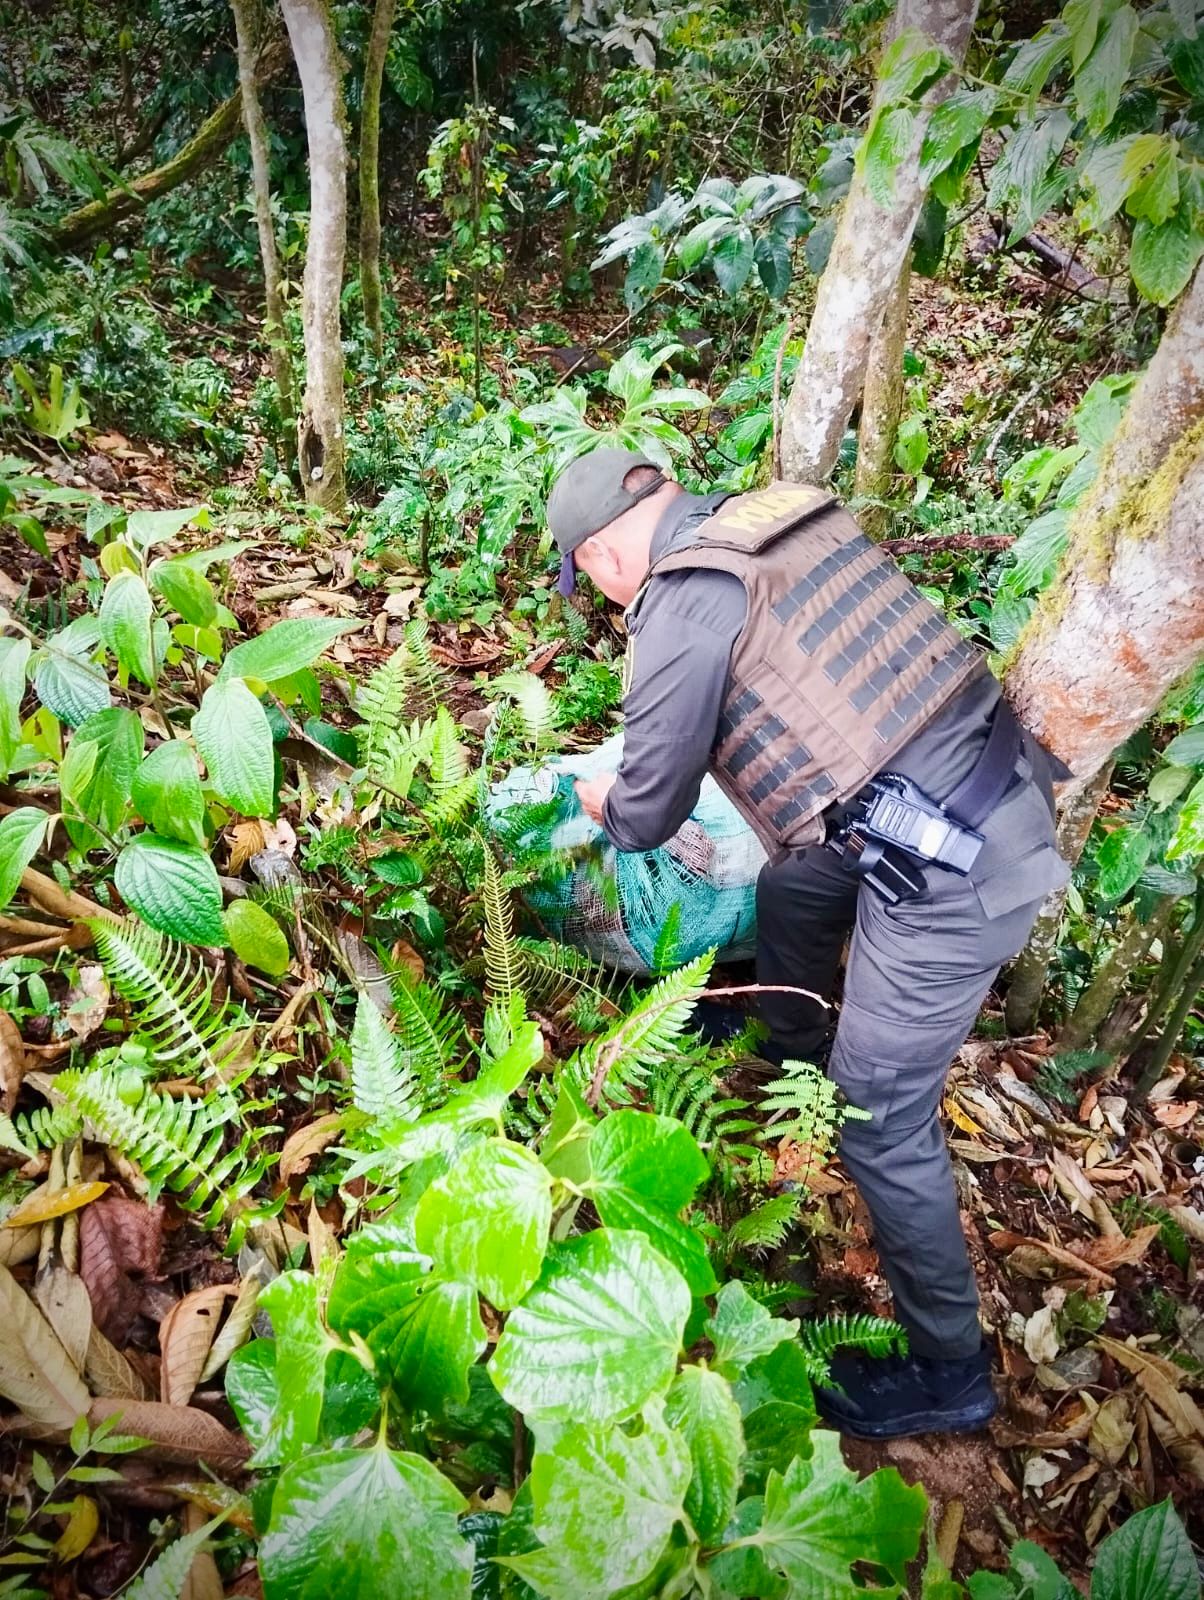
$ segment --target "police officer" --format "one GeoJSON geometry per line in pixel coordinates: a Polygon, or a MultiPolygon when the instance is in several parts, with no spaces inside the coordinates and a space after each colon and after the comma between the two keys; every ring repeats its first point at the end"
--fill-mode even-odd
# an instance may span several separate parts
{"type": "Polygon", "coordinates": [[[579,800],[620,851],[650,851],[672,837],[691,812],[708,769],[762,839],[770,858],[757,883],[758,983],[830,995],[846,940],[850,940],[840,1016],[833,1037],[828,1006],[785,992],[761,996],[769,1060],[822,1060],[850,1103],[872,1114],[843,1128],[840,1154],[864,1197],[909,1354],[883,1361],[847,1354],[834,1362],[835,1386],[817,1395],[823,1415],[848,1434],[878,1438],[983,1426],[997,1407],[950,1163],[938,1121],[944,1078],[1002,963],[1020,952],[1042,899],[1069,874],[1054,847],[1049,757],[1016,723],[984,661],[825,490],[787,483],[741,495],[690,495],[644,455],[607,447],[575,460],[557,477],[548,502],[548,523],[562,555],[561,593],[570,593],[579,572],[626,610],[629,645],[623,760],[617,773],[577,783],[579,800]]]}

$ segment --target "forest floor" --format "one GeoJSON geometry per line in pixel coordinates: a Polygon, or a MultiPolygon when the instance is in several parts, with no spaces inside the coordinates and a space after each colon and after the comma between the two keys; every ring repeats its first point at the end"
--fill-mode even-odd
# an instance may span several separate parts
{"type": "MultiPolygon", "coordinates": [[[[848,1442],[845,1456],[859,1471],[890,1464],[927,1488],[955,1571],[998,1563],[1015,1536],[1032,1538],[1080,1575],[1109,1519],[1171,1493],[1197,1539],[1204,1537],[1204,1417],[1187,1388],[1204,1370],[1204,1289],[1196,1267],[1204,1235],[1199,1176],[1204,1124],[1188,1061],[1178,1057],[1146,1106],[1138,1109],[1122,1082],[1094,1084],[1081,1098],[1058,1100],[1040,1086],[1042,1067],[1055,1048],[1048,1036],[1006,1040],[995,996],[951,1071],[944,1107],[968,1242],[996,1355],[1002,1409],[988,1432],[965,1438],[919,1438],[878,1446],[848,1442]]],[[[232,1282],[237,1270],[212,1241],[169,1204],[146,1208],[119,1169],[109,1168],[109,1193],[86,1212],[80,1267],[100,1327],[157,1394],[165,1323],[185,1297],[232,1282]]],[[[384,589],[335,529],[299,549],[262,531],[255,555],[234,562],[231,607],[249,636],[285,615],[336,615],[362,626],[333,646],[332,658],[361,675],[399,643],[410,579],[393,577],[384,589]]],[[[784,1143],[776,1149],[775,1183],[793,1185],[805,1171],[810,1195],[794,1250],[804,1256],[814,1295],[806,1309],[890,1310],[862,1202],[838,1162],[816,1171],[808,1152],[784,1143]]],[[[985,396],[997,403],[1010,382],[998,356],[1049,313],[1044,296],[1018,294],[1011,314],[989,313],[978,299],[952,303],[946,286],[918,290],[914,341],[931,374],[930,402],[951,419],[985,396]]],[[[169,1473],[134,1458],[122,1464],[122,1483],[105,1486],[112,1517],[80,1562],[54,1574],[54,1600],[111,1594],[127,1581],[145,1554],[145,1523],[179,1503],[169,1473]]],[[[200,495],[187,460],[109,429],[94,434],[65,472],[130,510],[181,504],[200,495]]],[[[518,628],[464,622],[433,627],[436,655],[453,673],[452,709],[462,719],[484,705],[481,677],[520,664],[556,680],[556,660],[518,628]]],[[[20,547],[0,549],[0,603],[26,588],[34,604],[79,579],[84,551],[66,530],[52,538],[49,563],[20,547]]],[[[282,1221],[302,1236],[307,1226],[300,1181],[321,1147],[320,1109],[298,1091],[288,1101],[284,1133],[294,1157],[279,1180],[293,1188],[282,1221]]],[[[57,1048],[32,1018],[21,1035],[0,1010],[6,1085],[47,1063],[57,1048]]],[[[1070,402],[1070,375],[1063,390],[1056,385],[1032,396],[1031,433],[1055,430],[1070,402]]],[[[220,1385],[201,1383],[192,1402],[233,1425],[220,1385]]],[[[573,331],[587,344],[618,320],[598,312],[574,321],[573,331]]],[[[259,1585],[251,1562],[227,1592],[255,1596],[259,1585]]],[[[90,1037],[104,1022],[107,1002],[103,997],[79,1023],[90,1037]]],[[[240,534],[242,515],[217,514],[221,536],[240,534]]],[[[0,934],[0,956],[15,948],[20,937],[8,925],[0,934]]],[[[240,841],[231,834],[225,871],[236,872],[240,841]]],[[[338,1199],[323,1208],[328,1223],[338,1222],[338,1199]]]]}

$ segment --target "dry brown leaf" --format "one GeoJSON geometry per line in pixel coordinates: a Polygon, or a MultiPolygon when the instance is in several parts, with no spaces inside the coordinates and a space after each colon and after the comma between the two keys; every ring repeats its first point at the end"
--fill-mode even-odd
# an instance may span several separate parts
{"type": "Polygon", "coordinates": [[[226,1301],[236,1293],[232,1285],[220,1284],[198,1289],[184,1296],[160,1323],[159,1338],[161,1354],[161,1399],[168,1405],[187,1406],[199,1381],[217,1332],[221,1313],[226,1301]]]}
{"type": "Polygon", "coordinates": [[[1133,1437],[1135,1426],[1135,1401],[1132,1392],[1121,1391],[1108,1396],[1096,1411],[1088,1438],[1088,1449],[1108,1466],[1118,1466],[1125,1454],[1133,1437]]]}
{"type": "Polygon", "coordinates": [[[68,1563],[78,1558],[88,1549],[99,1527],[99,1512],[95,1501],[86,1495],[77,1495],[70,1504],[69,1521],[50,1552],[59,1563],[68,1563]]]}
{"type": "Polygon", "coordinates": [[[216,1471],[237,1471],[245,1465],[251,1450],[245,1439],[227,1429],[208,1413],[189,1406],[173,1406],[154,1401],[96,1398],[88,1409],[89,1422],[94,1427],[110,1417],[117,1417],[122,1434],[138,1435],[151,1441],[149,1454],[191,1466],[202,1460],[216,1471]]]}
{"type": "Polygon", "coordinates": [[[1056,1306],[1047,1303],[1026,1320],[1023,1343],[1026,1355],[1036,1364],[1050,1363],[1057,1357],[1060,1346],[1055,1324],[1056,1306]]]}
{"type": "Polygon", "coordinates": [[[3,1225],[8,1228],[28,1227],[42,1223],[78,1210],[98,1199],[110,1188],[107,1182],[97,1181],[70,1185],[53,1190],[46,1184],[31,1193],[8,1214],[3,1225]]]}
{"type": "Polygon", "coordinates": [[[1184,1433],[1158,1409],[1151,1405],[1146,1409],[1150,1425],[1160,1442],[1167,1451],[1179,1471],[1204,1487],[1204,1446],[1197,1437],[1184,1433]]]}
{"type": "Polygon", "coordinates": [[[225,1364],[233,1353],[245,1343],[251,1332],[258,1300],[266,1279],[266,1268],[250,1273],[242,1279],[232,1307],[215,1338],[200,1376],[202,1382],[212,1378],[225,1364]]]}
{"type": "MultiPolygon", "coordinates": [[[[214,1558],[208,1550],[201,1549],[194,1557],[187,1576],[180,1592],[179,1600],[225,1600],[225,1590],[214,1558]]],[[[183,1531],[186,1535],[197,1532],[208,1519],[200,1509],[190,1503],[186,1508],[183,1520],[183,1531]]]]}
{"type": "Polygon", "coordinates": [[[110,1000],[110,993],[103,967],[97,964],[91,963],[79,966],[77,982],[68,991],[64,1020],[78,1041],[83,1042],[99,1029],[105,1020],[110,1000]]]}
{"type": "Polygon", "coordinates": [[[33,1297],[52,1327],[75,1367],[82,1372],[86,1366],[90,1341],[93,1330],[93,1313],[87,1290],[80,1277],[63,1266],[56,1264],[38,1273],[33,1290],[33,1297]]]}
{"type": "Polygon", "coordinates": [[[98,1328],[92,1327],[84,1371],[92,1393],[97,1396],[118,1399],[146,1400],[153,1397],[152,1390],[122,1352],[117,1349],[98,1328]]]}
{"type": "Polygon", "coordinates": [[[311,1200],[310,1208],[307,1217],[307,1232],[309,1243],[311,1270],[317,1272],[328,1255],[338,1258],[339,1248],[336,1234],[319,1211],[316,1202],[311,1200]]]}
{"type": "Polygon", "coordinates": [[[1132,1345],[1126,1344],[1103,1335],[1096,1335],[1095,1343],[1123,1366],[1136,1374],[1137,1380],[1155,1407],[1165,1415],[1184,1439],[1195,1438],[1204,1443],[1204,1415],[1191,1397],[1180,1392],[1180,1386],[1187,1374],[1172,1362],[1132,1345]]]}
{"type": "Polygon", "coordinates": [[[792,1182],[801,1183],[814,1192],[822,1194],[834,1194],[842,1192],[846,1186],[839,1178],[825,1169],[824,1158],[816,1153],[812,1145],[785,1138],[778,1145],[771,1182],[776,1185],[792,1182]]]}
{"type": "Polygon", "coordinates": [[[1096,1198],[1096,1191],[1080,1165],[1063,1151],[1055,1146],[1049,1150],[1048,1160],[1051,1172],[1057,1185],[1070,1205],[1072,1212],[1089,1217],[1093,1216],[1093,1205],[1096,1198]]]}
{"type": "Polygon", "coordinates": [[[40,1229],[25,1229],[6,1232],[0,1227],[0,1265],[11,1267],[21,1264],[38,1255],[40,1244],[40,1229]]]}
{"type": "Polygon", "coordinates": [[[1160,1230],[1160,1225],[1155,1223],[1138,1228],[1130,1237],[1122,1234],[1108,1234],[1096,1239],[1081,1242],[1071,1247],[1073,1254],[1080,1255],[1094,1266],[1108,1272],[1114,1271],[1118,1266],[1133,1265],[1142,1260],[1160,1230]]]}
{"type": "Polygon", "coordinates": [[[423,958],[413,946],[404,939],[397,939],[391,948],[391,956],[394,963],[409,973],[416,982],[422,982],[425,977],[425,964],[423,958]]]}
{"type": "Polygon", "coordinates": [[[152,1207],[113,1193],[88,1208],[82,1215],[80,1235],[81,1255],[80,1272],[91,1297],[95,1322],[114,1343],[122,1343],[138,1311],[138,1298],[129,1273],[151,1274],[158,1271],[164,1214],[161,1206],[152,1207]]]}
{"type": "Polygon", "coordinates": [[[11,1117],[28,1064],[23,1038],[15,1021],[7,1011],[0,1009],[0,1109],[11,1117]]]}
{"type": "Polygon", "coordinates": [[[232,876],[237,876],[250,858],[264,849],[264,834],[262,824],[254,819],[238,823],[227,829],[226,836],[228,851],[227,872],[232,876]]]}
{"type": "Polygon", "coordinates": [[[1193,1100],[1185,1102],[1174,1101],[1152,1106],[1151,1110],[1154,1118],[1160,1125],[1166,1128],[1176,1130],[1183,1128],[1193,1120],[1200,1108],[1199,1102],[1193,1100]]]}
{"type": "Polygon", "coordinates": [[[66,1430],[88,1406],[90,1397],[81,1377],[47,1320],[6,1268],[0,1268],[0,1393],[18,1406],[27,1419],[66,1430]]]}
{"type": "Polygon", "coordinates": [[[281,1152],[278,1171],[281,1179],[287,1186],[293,1177],[306,1171],[311,1160],[333,1142],[341,1130],[343,1119],[341,1113],[329,1113],[292,1132],[286,1141],[281,1152]]]}

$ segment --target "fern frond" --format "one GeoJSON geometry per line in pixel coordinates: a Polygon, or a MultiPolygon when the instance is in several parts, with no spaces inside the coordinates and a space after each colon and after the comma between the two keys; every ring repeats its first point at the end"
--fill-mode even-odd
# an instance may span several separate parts
{"type": "Polygon", "coordinates": [[[855,1347],[872,1356],[882,1358],[894,1353],[905,1354],[908,1348],[906,1331],[898,1322],[863,1313],[850,1315],[836,1315],[813,1321],[804,1321],[800,1327],[799,1338],[812,1381],[823,1385],[830,1380],[830,1360],[840,1348],[855,1347]]]}
{"type": "Polygon", "coordinates": [[[588,1087],[599,1072],[603,1074],[601,1094],[618,1101],[629,1100],[633,1088],[643,1088],[652,1068],[665,1057],[676,1052],[695,1005],[704,988],[714,957],[712,950],[656,982],[614,1026],[588,1046],[571,1065],[578,1088],[588,1087]]]}
{"type": "Polygon", "coordinates": [[[351,1038],[351,1093],[355,1108],[376,1123],[411,1122],[423,1109],[420,1083],[406,1058],[400,1041],[389,1028],[369,996],[361,992],[358,998],[351,1038]]]}
{"type": "Polygon", "coordinates": [[[434,835],[441,839],[458,828],[472,811],[479,807],[483,786],[481,772],[477,770],[468,772],[458,781],[436,798],[422,806],[422,818],[434,835]]]}
{"type": "Polygon", "coordinates": [[[166,1188],[207,1230],[219,1226],[235,1203],[243,1199],[264,1174],[271,1158],[263,1153],[252,1154],[253,1134],[247,1133],[234,1148],[223,1154],[227,1125],[239,1109],[231,1096],[173,1100],[148,1088],[133,1106],[124,1100],[119,1079],[110,1068],[95,1068],[84,1071],[69,1070],[59,1074],[54,1083],[69,1107],[90,1124],[97,1140],[118,1150],[142,1169],[152,1201],[166,1188]]]}
{"type": "Polygon", "coordinates": [[[428,758],[429,781],[432,792],[437,796],[442,796],[459,784],[468,772],[468,754],[459,737],[459,730],[446,705],[440,705],[434,719],[430,751],[428,758]]]}
{"type": "Polygon", "coordinates": [[[651,1071],[646,1088],[649,1105],[655,1112],[682,1122],[713,1161],[721,1153],[753,1160],[759,1152],[741,1137],[759,1128],[759,1123],[748,1115],[748,1103],[740,1098],[724,1095],[719,1081],[707,1066],[685,1056],[672,1055],[656,1065],[651,1071]]]}
{"type": "Polygon", "coordinates": [[[412,679],[430,711],[440,706],[446,687],[448,676],[446,669],[435,660],[431,651],[427,618],[421,613],[411,618],[404,626],[403,635],[409,658],[408,667],[412,679]]]}
{"type": "Polygon", "coordinates": [[[240,1016],[227,1001],[214,998],[213,979],[190,948],[134,920],[119,922],[98,918],[89,922],[97,953],[111,988],[130,1008],[135,1029],[148,1038],[153,1055],[160,1064],[186,1063],[190,1069],[207,1076],[216,1075],[221,1060],[213,1052],[220,1038],[236,1027],[240,1016]]]}
{"type": "Polygon", "coordinates": [[[52,1107],[39,1107],[28,1113],[21,1113],[12,1118],[0,1114],[0,1148],[12,1150],[31,1159],[39,1150],[51,1151],[73,1139],[81,1130],[81,1117],[67,1104],[59,1104],[52,1107]]]}
{"type": "Polygon", "coordinates": [[[155,1560],[125,1592],[125,1600],[179,1600],[186,1590],[190,1573],[197,1554],[205,1548],[217,1528],[225,1518],[224,1512],[190,1534],[183,1535],[165,1548],[155,1560]]]}
{"type": "Polygon", "coordinates": [[[525,970],[524,956],[515,934],[511,898],[503,883],[500,868],[492,849],[478,837],[482,850],[481,900],[484,913],[484,955],[487,989],[493,999],[508,1007],[516,995],[522,995],[525,970]]]}
{"type": "Polygon", "coordinates": [[[839,1090],[820,1068],[809,1062],[787,1061],[782,1066],[782,1075],[767,1088],[761,1101],[762,1109],[771,1114],[771,1126],[766,1128],[765,1137],[779,1139],[785,1136],[812,1147],[819,1154],[829,1153],[843,1122],[853,1120],[869,1120],[870,1113],[842,1103],[839,1090]]]}
{"type": "Polygon", "coordinates": [[[387,759],[390,741],[397,735],[403,724],[410,679],[410,656],[404,645],[398,648],[361,685],[355,698],[355,708],[364,721],[357,730],[361,762],[370,772],[384,764],[387,759]]]}
{"type": "Polygon", "coordinates": [[[441,1104],[446,1095],[449,1081],[460,1063],[453,1058],[463,1035],[461,1018],[446,1011],[442,997],[432,986],[400,969],[390,973],[391,989],[397,1036],[408,1064],[419,1083],[423,1109],[430,1110],[441,1104]]]}
{"type": "Polygon", "coordinates": [[[666,974],[677,965],[677,955],[680,937],[681,913],[681,901],[674,901],[668,911],[657,937],[652,954],[651,969],[657,976],[666,974]]]}
{"type": "Polygon", "coordinates": [[[542,678],[531,672],[515,670],[501,674],[492,681],[491,692],[509,698],[514,704],[525,741],[536,755],[545,752],[555,741],[558,718],[558,710],[552,695],[542,678]]]}
{"type": "Polygon", "coordinates": [[[515,941],[524,961],[524,982],[528,997],[554,1008],[563,1008],[581,995],[588,995],[598,1008],[614,1008],[617,998],[628,983],[626,975],[610,969],[575,947],[546,940],[519,936],[515,941]]]}
{"type": "Polygon", "coordinates": [[[774,1197],[755,1208],[737,1221],[728,1231],[728,1243],[732,1248],[752,1254],[778,1249],[786,1240],[798,1217],[801,1205],[801,1196],[788,1193],[774,1197]]]}

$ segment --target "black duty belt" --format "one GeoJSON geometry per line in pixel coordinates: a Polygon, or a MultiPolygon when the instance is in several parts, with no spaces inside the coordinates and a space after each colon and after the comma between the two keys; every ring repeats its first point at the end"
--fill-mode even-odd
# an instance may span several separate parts
{"type": "Polygon", "coordinates": [[[1018,777],[1017,766],[1026,736],[1009,705],[1001,699],[997,704],[986,739],[974,766],[942,803],[935,800],[902,774],[884,772],[869,782],[850,803],[826,844],[840,856],[843,868],[866,882],[890,904],[919,895],[924,887],[923,867],[933,864],[964,876],[970,872],[984,841],[978,829],[1018,777]]]}

